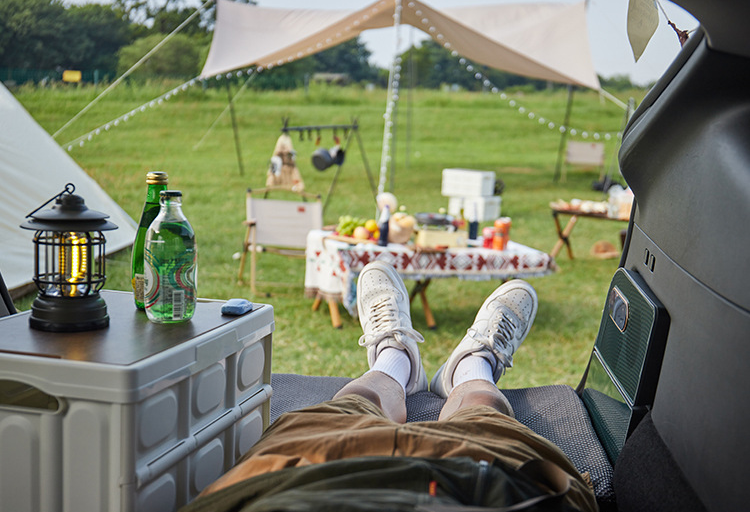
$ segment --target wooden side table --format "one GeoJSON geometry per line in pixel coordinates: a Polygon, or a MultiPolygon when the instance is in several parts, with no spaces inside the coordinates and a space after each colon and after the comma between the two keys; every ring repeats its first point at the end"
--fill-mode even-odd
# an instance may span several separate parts
{"type": "Polygon", "coordinates": [[[602,213],[584,212],[576,210],[555,208],[551,207],[553,217],[558,237],[558,239],[550,253],[551,257],[556,257],[564,245],[566,247],[569,259],[574,259],[572,248],[570,244],[570,237],[579,217],[585,217],[611,221],[628,222],[629,219],[612,218],[606,214],[602,213]],[[570,219],[563,229],[559,219],[560,215],[569,215],[570,219]]]}

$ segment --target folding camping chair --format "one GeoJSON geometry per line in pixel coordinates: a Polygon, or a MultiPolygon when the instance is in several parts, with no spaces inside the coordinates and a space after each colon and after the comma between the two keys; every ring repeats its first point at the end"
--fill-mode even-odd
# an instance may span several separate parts
{"type": "MultiPolygon", "coordinates": [[[[566,165],[572,165],[581,166],[587,168],[595,168],[601,171],[603,170],[605,154],[605,145],[600,142],[588,142],[568,141],[565,158],[566,165]]],[[[565,181],[567,172],[567,168],[563,168],[562,180],[565,181]]]]}
{"type": "Polygon", "coordinates": [[[322,229],[322,205],[320,195],[293,191],[287,188],[269,187],[253,190],[248,188],[246,199],[246,221],[247,229],[243,242],[243,247],[238,276],[239,281],[242,282],[247,252],[251,251],[251,292],[256,295],[256,262],[258,252],[273,252],[290,256],[304,256],[307,235],[310,230],[322,229]],[[299,201],[271,199],[265,197],[272,191],[284,191],[300,197],[299,201]]]}

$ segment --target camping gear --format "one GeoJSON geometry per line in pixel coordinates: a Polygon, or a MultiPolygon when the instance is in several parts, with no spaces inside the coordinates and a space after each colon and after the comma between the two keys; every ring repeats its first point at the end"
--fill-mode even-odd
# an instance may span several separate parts
{"type": "Polygon", "coordinates": [[[106,302],[98,295],[106,280],[105,269],[105,238],[102,232],[117,229],[117,225],[106,220],[109,216],[103,213],[88,209],[83,198],[74,194],[75,186],[69,183],[62,192],[50,199],[28,215],[21,228],[35,231],[34,238],[34,282],[40,292],[32,305],[29,323],[32,328],[52,332],[73,332],[100,329],[109,325],[106,302]],[[53,200],[55,204],[51,209],[41,210],[53,200]]]}
{"type": "MultiPolygon", "coordinates": [[[[439,10],[417,0],[409,0],[399,10],[400,23],[424,30],[441,46],[450,41],[450,49],[472,61],[515,74],[561,83],[568,83],[597,90],[601,88],[593,65],[588,39],[585,1],[569,4],[543,3],[504,4],[447,8],[439,10]]],[[[218,0],[214,36],[201,77],[206,78],[254,65],[268,67],[290,62],[355,38],[363,31],[394,26],[394,3],[377,1],[360,9],[280,9],[218,0]],[[268,27],[275,27],[270,33],[268,27]]]]}
{"type": "Polygon", "coordinates": [[[359,125],[356,119],[352,120],[351,124],[323,125],[289,126],[289,119],[285,118],[281,129],[283,137],[289,137],[288,133],[299,132],[301,141],[306,132],[311,139],[312,131],[318,132],[314,145],[319,146],[321,135],[321,130],[329,130],[333,132],[334,147],[331,151],[321,147],[313,152],[312,161],[316,169],[322,171],[333,165],[338,165],[333,177],[327,194],[323,204],[323,213],[326,210],[328,203],[332,196],[339,176],[343,167],[344,157],[352,138],[355,137],[358,144],[373,197],[376,195],[376,187],[372,176],[358,129],[359,125]],[[343,146],[337,134],[339,130],[344,132],[343,146]]]}
{"type": "Polygon", "coordinates": [[[312,162],[316,169],[322,172],[333,165],[343,165],[345,152],[341,147],[337,145],[330,150],[323,148],[319,148],[314,151],[312,157],[312,162]]]}
{"type": "MultiPolygon", "coordinates": [[[[449,168],[442,171],[441,194],[449,198],[448,213],[454,216],[461,217],[464,212],[475,212],[474,220],[481,222],[493,220],[500,216],[501,198],[496,192],[498,182],[494,171],[485,171],[466,169],[449,168]]],[[[502,192],[502,181],[500,189],[502,192]]]]}
{"type": "Polygon", "coordinates": [[[0,265],[10,293],[15,296],[33,287],[32,282],[34,252],[32,242],[32,233],[18,227],[23,215],[32,210],[58,192],[70,181],[76,184],[76,193],[85,197],[88,208],[109,213],[111,221],[120,228],[107,234],[106,254],[111,254],[131,245],[136,235],[136,224],[120,206],[112,200],[102,188],[77,165],[74,161],[31,116],[0,82],[0,177],[0,236],[4,242],[0,255],[0,265]]]}
{"type": "Polygon", "coordinates": [[[271,395],[271,336],[275,326],[272,306],[256,305],[252,313],[239,316],[221,315],[222,301],[201,301],[191,322],[166,326],[153,324],[134,311],[130,292],[101,290],[110,314],[110,328],[80,333],[50,333],[28,329],[28,311],[0,318],[0,461],[3,476],[0,488],[0,507],[4,511],[38,510],[61,511],[174,512],[195,498],[202,489],[232,466],[260,437],[269,420],[268,401],[271,395]]]}
{"type": "Polygon", "coordinates": [[[256,261],[258,252],[275,252],[289,256],[303,256],[309,230],[322,229],[322,207],[319,195],[298,191],[291,192],[286,189],[263,188],[254,190],[249,188],[246,195],[246,220],[247,230],[243,240],[243,248],[237,280],[242,281],[247,252],[251,252],[251,292],[257,295],[256,282],[256,261]],[[267,199],[266,195],[273,191],[286,191],[300,200],[267,199]]]}

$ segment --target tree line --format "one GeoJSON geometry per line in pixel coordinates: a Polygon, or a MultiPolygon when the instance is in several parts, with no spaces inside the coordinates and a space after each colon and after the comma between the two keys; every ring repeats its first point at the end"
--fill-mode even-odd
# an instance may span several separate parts
{"type": "MultiPolygon", "coordinates": [[[[0,0],[0,76],[0,80],[26,81],[15,77],[32,77],[36,81],[52,72],[56,75],[67,69],[84,71],[84,80],[92,80],[91,76],[110,81],[128,70],[165,37],[196,12],[197,8],[185,6],[182,0],[115,0],[107,4],[66,5],[60,0],[0,0]]],[[[386,85],[388,72],[368,62],[372,52],[357,38],[325,51],[264,72],[255,79],[252,86],[256,88],[295,88],[304,84],[310,77],[320,72],[345,74],[350,82],[386,85]]],[[[215,3],[185,27],[130,76],[132,80],[156,77],[192,78],[198,75],[208,53],[215,20],[215,3]]],[[[453,55],[429,38],[402,54],[402,74],[408,84],[419,87],[436,88],[448,84],[471,90],[480,90],[487,85],[477,79],[453,55]]],[[[540,89],[550,86],[545,82],[531,79],[480,66],[475,66],[498,88],[521,86],[540,89]]]]}

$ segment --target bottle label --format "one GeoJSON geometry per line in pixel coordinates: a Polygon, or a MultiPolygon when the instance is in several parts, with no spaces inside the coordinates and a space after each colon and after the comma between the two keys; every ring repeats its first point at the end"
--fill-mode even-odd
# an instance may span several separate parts
{"type": "Polygon", "coordinates": [[[134,279],[134,292],[135,300],[140,303],[143,303],[144,299],[144,286],[145,278],[144,274],[135,274],[134,279]]]}
{"type": "Polygon", "coordinates": [[[185,309],[184,291],[180,289],[171,289],[172,299],[171,298],[172,305],[172,320],[180,320],[183,318],[185,309]]]}
{"type": "Polygon", "coordinates": [[[150,318],[165,321],[178,321],[190,318],[193,314],[196,287],[195,278],[196,261],[194,249],[187,250],[171,259],[167,258],[161,258],[147,247],[145,251],[145,263],[144,298],[145,306],[150,318]]]}

